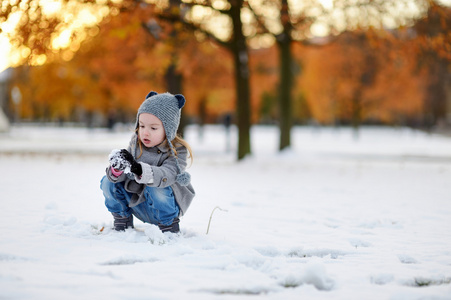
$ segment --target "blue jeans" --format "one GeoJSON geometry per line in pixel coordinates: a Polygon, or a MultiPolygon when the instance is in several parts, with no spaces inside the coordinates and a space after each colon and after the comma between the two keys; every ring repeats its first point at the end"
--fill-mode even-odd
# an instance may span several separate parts
{"type": "Polygon", "coordinates": [[[124,217],[128,217],[132,214],[143,222],[158,225],[171,225],[174,219],[179,216],[179,208],[175,200],[173,192],[171,187],[159,188],[146,186],[143,191],[146,201],[133,207],[129,207],[132,194],[124,189],[124,182],[112,183],[105,175],[101,181],[100,189],[102,189],[105,199],[105,204],[108,210],[112,213],[116,213],[124,217]]]}

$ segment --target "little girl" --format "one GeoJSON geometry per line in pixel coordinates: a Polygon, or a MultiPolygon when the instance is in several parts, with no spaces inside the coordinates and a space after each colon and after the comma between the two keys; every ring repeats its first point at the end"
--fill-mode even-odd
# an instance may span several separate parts
{"type": "Polygon", "coordinates": [[[129,227],[133,228],[133,215],[144,222],[158,225],[161,231],[179,233],[179,217],[185,214],[195,194],[190,181],[190,175],[186,171],[188,153],[192,161],[192,153],[188,143],[176,135],[180,120],[181,109],[185,103],[184,95],[173,95],[169,93],[158,94],[154,92],[150,92],[138,110],[135,130],[127,149],[113,150],[109,157],[110,165],[106,170],[106,174],[101,181],[101,186],[105,199],[105,205],[114,217],[114,230],[122,231],[129,227]]]}

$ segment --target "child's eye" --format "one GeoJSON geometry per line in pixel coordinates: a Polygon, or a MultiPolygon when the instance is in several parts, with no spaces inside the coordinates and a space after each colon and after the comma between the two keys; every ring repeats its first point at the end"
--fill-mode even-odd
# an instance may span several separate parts
{"type": "Polygon", "coordinates": [[[153,130],[157,130],[157,128],[153,127],[150,128],[153,130]]]}

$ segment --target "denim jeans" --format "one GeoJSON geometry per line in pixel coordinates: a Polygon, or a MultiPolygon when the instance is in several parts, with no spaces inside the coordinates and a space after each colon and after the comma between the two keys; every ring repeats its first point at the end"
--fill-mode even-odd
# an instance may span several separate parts
{"type": "Polygon", "coordinates": [[[110,212],[119,214],[124,217],[128,217],[132,214],[143,222],[158,225],[168,225],[172,224],[174,218],[178,217],[179,213],[179,208],[175,200],[173,192],[171,187],[159,188],[146,186],[143,192],[146,200],[142,203],[133,207],[129,207],[132,194],[126,191],[124,187],[124,182],[112,183],[105,175],[101,181],[100,189],[102,189],[105,199],[105,205],[110,212]]]}

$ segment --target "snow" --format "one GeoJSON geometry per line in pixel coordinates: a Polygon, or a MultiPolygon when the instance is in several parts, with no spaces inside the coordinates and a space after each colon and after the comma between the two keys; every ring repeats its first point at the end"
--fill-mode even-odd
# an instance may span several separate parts
{"type": "MultiPolygon", "coordinates": [[[[201,133],[196,126],[189,126],[185,135],[194,152],[194,163],[189,170],[197,195],[181,223],[182,234],[161,233],[156,226],[135,221],[136,229],[123,232],[111,231],[112,218],[104,206],[99,184],[112,150],[127,147],[131,131],[124,129],[113,132],[95,129],[14,125],[8,134],[0,134],[0,164],[3,170],[0,185],[0,195],[3,211],[0,222],[0,299],[288,299],[451,299],[451,138],[403,128],[364,127],[357,141],[349,128],[296,127],[292,133],[292,148],[281,153],[277,151],[278,131],[275,127],[255,126],[252,130],[253,155],[240,162],[236,162],[234,149],[229,153],[226,131],[220,126],[207,126],[201,133]]],[[[236,128],[231,131],[231,148],[236,149],[236,128]]]]}
{"type": "Polygon", "coordinates": [[[113,149],[109,155],[109,163],[113,168],[121,170],[122,167],[123,169],[123,170],[126,174],[130,174],[131,172],[130,168],[131,168],[130,162],[129,162],[122,157],[121,153],[121,149],[113,149]]]}

